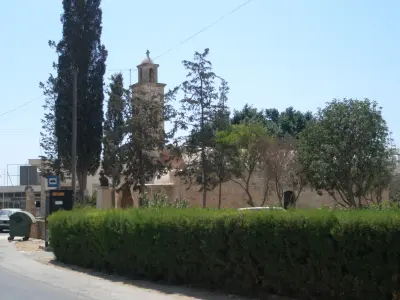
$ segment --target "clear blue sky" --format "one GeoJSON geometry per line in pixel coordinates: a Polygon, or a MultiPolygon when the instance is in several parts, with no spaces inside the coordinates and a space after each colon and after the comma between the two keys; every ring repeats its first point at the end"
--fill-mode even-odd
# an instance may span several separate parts
{"type": "MultiPolygon", "coordinates": [[[[172,47],[172,51],[157,60],[160,65],[159,80],[171,87],[183,81],[185,73],[180,61],[184,59],[191,59],[194,51],[209,47],[211,51],[210,57],[217,73],[228,81],[231,87],[230,104],[231,108],[241,108],[246,102],[260,108],[277,108],[281,110],[293,105],[298,110],[315,110],[334,97],[370,98],[379,102],[398,146],[400,141],[399,103],[400,87],[400,0],[374,0],[255,0],[214,26],[183,45],[177,46],[181,41],[218,19],[246,0],[193,1],[181,0],[161,1],[103,0],[103,41],[109,52],[107,77],[121,69],[129,82],[129,68],[133,68],[132,81],[136,80],[136,66],[144,57],[148,48],[154,58],[172,47]]],[[[41,154],[39,144],[43,99],[38,83],[47,79],[52,63],[57,58],[46,42],[51,39],[59,40],[61,33],[61,0],[42,0],[36,1],[15,0],[0,2],[0,86],[2,90],[0,112],[0,170],[6,168],[6,164],[23,164],[41,154]],[[10,113],[2,114],[36,98],[33,102],[10,113]]]]}

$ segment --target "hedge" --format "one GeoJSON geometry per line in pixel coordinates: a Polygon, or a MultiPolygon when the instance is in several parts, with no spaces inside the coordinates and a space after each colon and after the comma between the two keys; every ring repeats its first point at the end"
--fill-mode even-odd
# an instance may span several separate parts
{"type": "Polygon", "coordinates": [[[298,299],[361,299],[365,300],[392,299],[392,295],[400,291],[399,272],[400,248],[400,217],[398,211],[356,211],[330,212],[325,210],[256,212],[216,211],[196,209],[139,209],[102,211],[90,209],[54,213],[49,219],[52,248],[57,259],[62,262],[130,277],[164,282],[172,284],[189,284],[200,287],[223,290],[233,293],[258,297],[265,300],[268,293],[288,296],[298,299]]]}

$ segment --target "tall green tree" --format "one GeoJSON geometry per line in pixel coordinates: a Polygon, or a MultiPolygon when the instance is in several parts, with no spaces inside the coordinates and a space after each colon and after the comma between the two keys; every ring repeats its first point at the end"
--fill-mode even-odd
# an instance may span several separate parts
{"type": "Polygon", "coordinates": [[[218,102],[218,90],[215,83],[216,75],[212,70],[212,64],[207,58],[209,53],[209,49],[205,49],[202,53],[195,52],[193,61],[183,61],[183,65],[187,71],[187,80],[182,83],[181,88],[184,97],[180,100],[181,106],[178,116],[179,120],[178,124],[181,128],[190,132],[189,136],[184,137],[181,145],[183,154],[186,158],[186,166],[178,175],[185,179],[186,182],[199,184],[202,192],[202,205],[206,208],[207,191],[215,188],[214,171],[213,162],[211,156],[214,143],[214,133],[212,124],[215,119],[218,102]]]}
{"type": "Polygon", "coordinates": [[[108,99],[106,115],[104,125],[103,154],[102,167],[106,176],[111,177],[112,185],[113,189],[120,184],[120,180],[123,169],[123,165],[124,159],[122,149],[122,145],[125,133],[124,126],[125,128],[124,111],[125,104],[124,102],[125,90],[123,84],[123,75],[119,73],[111,76],[111,80],[108,91],[108,99]]]}
{"type": "Polygon", "coordinates": [[[217,108],[215,119],[213,122],[214,132],[215,132],[213,150],[212,157],[214,161],[215,175],[217,181],[218,187],[218,208],[221,209],[222,203],[222,184],[227,181],[228,181],[230,177],[226,149],[225,145],[221,143],[217,143],[216,138],[216,132],[221,131],[227,130],[230,126],[230,118],[229,120],[230,113],[227,104],[229,91],[229,87],[227,82],[223,78],[221,84],[219,88],[219,102],[217,108]]]}
{"type": "Polygon", "coordinates": [[[133,95],[127,90],[126,111],[126,122],[125,129],[127,140],[123,147],[124,166],[125,183],[139,192],[139,205],[141,206],[145,196],[145,184],[157,178],[159,178],[167,172],[169,167],[168,162],[162,154],[169,137],[164,130],[164,122],[169,120],[170,112],[165,107],[171,107],[168,103],[170,98],[172,98],[175,90],[169,92],[165,95],[161,95],[156,92],[146,91],[138,92],[133,95]]]}
{"type": "Polygon", "coordinates": [[[393,169],[392,151],[390,147],[389,131],[380,109],[376,102],[367,99],[363,100],[347,99],[339,100],[335,99],[327,104],[325,108],[318,111],[316,122],[310,123],[300,135],[297,148],[300,162],[307,180],[314,188],[328,192],[338,204],[353,207],[359,207],[373,200],[371,194],[388,186],[393,169]]]}
{"type": "Polygon", "coordinates": [[[51,74],[49,78],[45,84],[40,82],[39,86],[43,91],[45,98],[45,103],[43,107],[45,111],[44,117],[41,120],[42,126],[42,130],[40,133],[40,145],[44,153],[40,157],[42,161],[41,166],[41,175],[45,177],[49,175],[58,175],[61,179],[63,176],[61,162],[59,155],[59,151],[58,140],[55,131],[55,108],[56,94],[54,90],[56,78],[51,74]]]}
{"type": "MultiPolygon", "coordinates": [[[[72,73],[75,69],[78,73],[77,91],[78,99],[77,166],[77,177],[80,188],[80,196],[83,200],[87,182],[87,175],[95,173],[99,168],[103,134],[103,104],[104,96],[103,91],[105,67],[107,52],[101,41],[102,27],[102,11],[100,7],[101,0],[63,0],[63,13],[61,17],[62,28],[62,39],[57,43],[49,42],[50,46],[54,48],[58,56],[58,61],[55,65],[57,76],[43,85],[54,94],[54,135],[57,140],[57,155],[63,168],[67,171],[71,171],[72,167],[71,155],[72,147],[72,110],[73,80],[72,73]]],[[[45,138],[43,142],[49,144],[49,139],[45,138]]]]}

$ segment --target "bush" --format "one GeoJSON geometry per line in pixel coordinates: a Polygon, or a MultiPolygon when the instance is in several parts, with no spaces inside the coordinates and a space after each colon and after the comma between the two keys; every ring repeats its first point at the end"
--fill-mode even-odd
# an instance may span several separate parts
{"type": "Polygon", "coordinates": [[[112,272],[131,277],[165,282],[173,284],[189,284],[212,289],[216,288],[235,293],[266,299],[268,293],[284,295],[299,299],[390,299],[395,292],[400,291],[399,275],[400,242],[400,218],[397,211],[341,211],[331,212],[327,210],[293,211],[250,211],[246,212],[206,210],[198,209],[148,208],[139,209],[102,211],[91,209],[56,212],[49,219],[53,250],[57,259],[65,263],[112,272]]]}
{"type": "Polygon", "coordinates": [[[164,193],[160,192],[156,192],[152,198],[147,194],[144,194],[144,196],[142,196],[142,207],[147,208],[164,208],[168,207],[179,208],[188,208],[189,206],[189,201],[185,199],[179,198],[172,202],[170,202],[168,196],[164,193]]]}

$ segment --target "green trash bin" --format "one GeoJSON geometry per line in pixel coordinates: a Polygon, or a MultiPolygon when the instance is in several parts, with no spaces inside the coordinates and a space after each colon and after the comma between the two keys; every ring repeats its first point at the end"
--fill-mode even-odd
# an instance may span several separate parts
{"type": "Polygon", "coordinates": [[[25,211],[18,211],[9,216],[9,235],[8,240],[11,241],[17,236],[23,237],[23,240],[26,241],[29,239],[30,235],[31,225],[37,222],[36,221],[35,217],[30,213],[25,211]]]}

